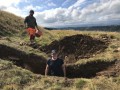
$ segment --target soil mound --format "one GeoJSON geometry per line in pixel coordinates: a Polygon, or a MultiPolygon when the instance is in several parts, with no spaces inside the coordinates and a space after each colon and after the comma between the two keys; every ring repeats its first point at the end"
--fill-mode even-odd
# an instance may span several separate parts
{"type": "Polygon", "coordinates": [[[68,63],[73,63],[77,61],[79,59],[84,58],[88,58],[95,55],[96,54],[104,51],[107,47],[108,46],[106,42],[98,39],[93,38],[89,36],[78,34],[79,35],[67,36],[62,39],[58,41],[54,41],[49,45],[42,47],[42,51],[46,52],[48,54],[50,53],[52,49],[55,49],[58,53],[60,57],[61,58],[65,58],[63,57],[67,56],[69,60],[68,63]]]}

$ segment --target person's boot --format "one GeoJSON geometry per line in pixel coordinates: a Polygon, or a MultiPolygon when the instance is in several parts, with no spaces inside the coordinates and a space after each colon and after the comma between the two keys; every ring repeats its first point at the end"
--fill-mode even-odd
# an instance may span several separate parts
{"type": "Polygon", "coordinates": [[[35,43],[35,41],[34,40],[30,40],[29,45],[34,45],[35,43]]]}

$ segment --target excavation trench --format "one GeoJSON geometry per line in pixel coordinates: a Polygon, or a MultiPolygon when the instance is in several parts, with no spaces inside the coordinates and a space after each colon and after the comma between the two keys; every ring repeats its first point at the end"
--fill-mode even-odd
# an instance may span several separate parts
{"type": "MultiPolygon", "coordinates": [[[[65,37],[62,39],[58,41],[54,41],[49,45],[43,47],[37,48],[45,52],[49,55],[52,49],[56,49],[57,53],[59,53],[60,58],[65,58],[63,57],[67,56],[66,63],[67,63],[66,68],[67,73],[67,77],[72,78],[78,78],[82,77],[87,78],[95,77],[97,73],[98,73],[104,70],[110,66],[115,64],[115,61],[108,62],[102,61],[97,61],[87,62],[86,64],[78,65],[73,64],[78,60],[82,58],[87,58],[91,57],[96,54],[103,52],[107,47],[108,46],[106,42],[96,39],[93,38],[89,36],[81,35],[72,35],[74,36],[69,36],[65,37]]],[[[38,56],[38,55],[32,53],[28,54],[24,52],[8,46],[0,44],[0,58],[4,60],[8,60],[13,61],[14,64],[21,67],[29,70],[33,72],[34,73],[40,74],[44,75],[44,74],[46,63],[47,60],[42,56],[38,56]]]]}
{"type": "Polygon", "coordinates": [[[107,69],[109,67],[115,64],[116,60],[114,60],[110,62],[98,60],[99,61],[94,61],[88,62],[85,64],[78,65],[80,64],[76,65],[71,65],[67,66],[67,76],[70,78],[81,78],[79,77],[84,78],[92,78],[97,76],[97,73],[102,72],[102,71],[107,69]]]}
{"type": "Polygon", "coordinates": [[[4,60],[10,60],[11,61],[16,65],[29,70],[35,73],[45,74],[44,73],[44,71],[46,63],[46,59],[44,57],[33,54],[34,53],[28,54],[24,52],[8,46],[2,45],[0,43],[0,58],[4,60]]]}
{"type": "MultiPolygon", "coordinates": [[[[29,70],[33,72],[34,73],[40,74],[44,75],[44,72],[46,64],[46,59],[44,57],[35,55],[36,54],[26,54],[25,52],[17,50],[11,47],[3,45],[0,45],[0,58],[4,60],[14,61],[13,62],[14,64],[18,66],[29,70]]],[[[81,65],[67,65],[66,68],[67,73],[67,77],[72,78],[78,78],[82,77],[87,78],[95,77],[97,75],[95,74],[101,71],[114,64],[116,62],[114,61],[110,62],[98,61],[95,62],[94,60],[93,62],[89,62],[85,64],[81,65]]]]}

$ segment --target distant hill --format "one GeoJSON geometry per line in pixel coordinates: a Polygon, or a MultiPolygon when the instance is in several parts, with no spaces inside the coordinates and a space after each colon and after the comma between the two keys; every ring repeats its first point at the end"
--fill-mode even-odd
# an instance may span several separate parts
{"type": "Polygon", "coordinates": [[[69,30],[78,30],[85,31],[83,30],[92,31],[115,31],[119,32],[120,30],[120,25],[112,25],[108,26],[97,26],[83,27],[67,27],[57,28],[53,28],[45,27],[46,29],[51,30],[66,30],[64,29],[69,30]]]}

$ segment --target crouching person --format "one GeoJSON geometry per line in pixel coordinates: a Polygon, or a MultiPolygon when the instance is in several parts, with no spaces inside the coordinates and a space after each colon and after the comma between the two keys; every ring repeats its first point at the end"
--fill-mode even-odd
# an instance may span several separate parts
{"type": "Polygon", "coordinates": [[[58,58],[57,54],[55,50],[52,50],[51,54],[51,58],[47,61],[47,63],[45,71],[45,76],[49,75],[52,76],[58,76],[63,77],[64,76],[66,80],[66,70],[64,62],[62,59],[58,58]]]}

